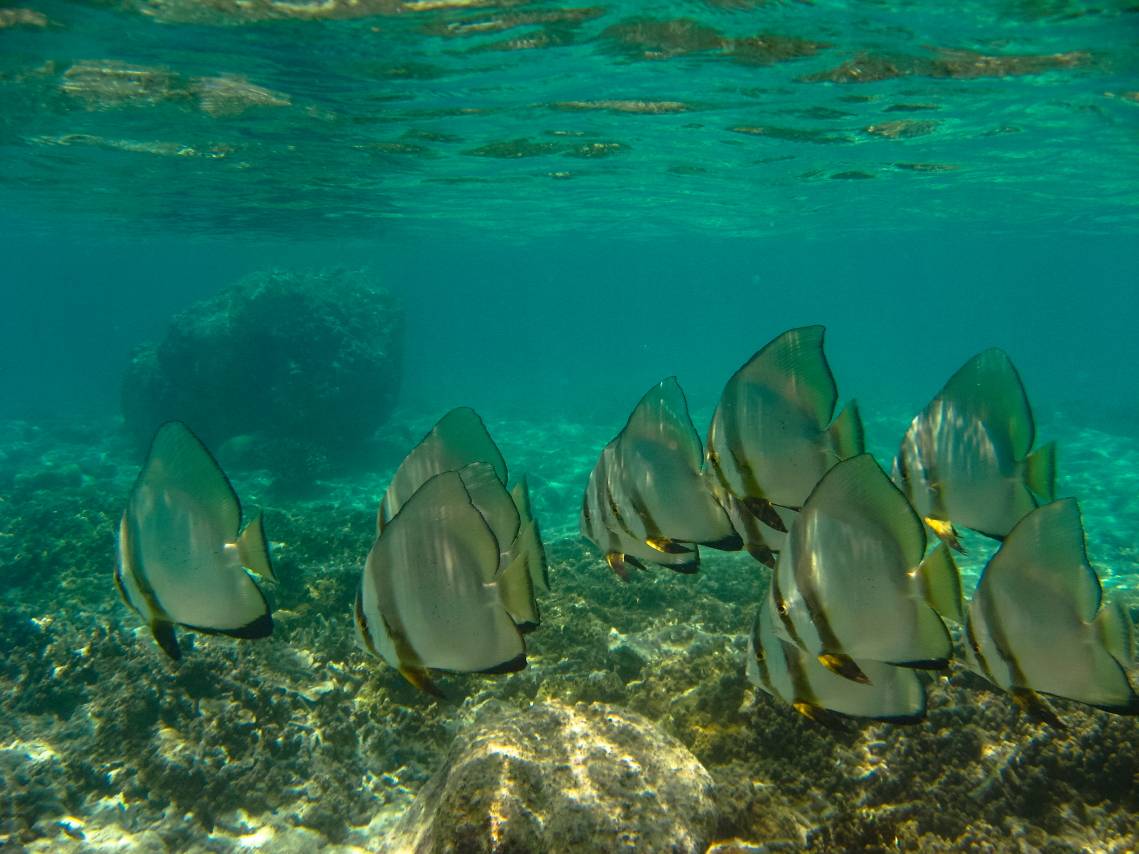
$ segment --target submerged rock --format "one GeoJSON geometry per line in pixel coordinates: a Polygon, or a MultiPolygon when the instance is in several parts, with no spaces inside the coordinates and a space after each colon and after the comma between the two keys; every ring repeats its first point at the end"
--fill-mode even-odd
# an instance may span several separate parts
{"type": "Polygon", "coordinates": [[[242,461],[252,465],[278,466],[283,460],[302,466],[310,476],[364,448],[395,406],[402,372],[403,310],[396,298],[367,275],[346,271],[311,273],[257,272],[175,316],[164,340],[138,349],[127,370],[123,387],[123,408],[127,430],[139,446],[144,448],[162,421],[183,419],[215,452],[229,439],[253,448],[242,461]]]}
{"type": "Polygon", "coordinates": [[[712,836],[717,816],[711,776],[691,752],[644,717],[603,703],[569,705],[546,703],[483,718],[457,737],[441,770],[428,783],[397,827],[395,849],[422,851],[703,851],[712,836]]]}

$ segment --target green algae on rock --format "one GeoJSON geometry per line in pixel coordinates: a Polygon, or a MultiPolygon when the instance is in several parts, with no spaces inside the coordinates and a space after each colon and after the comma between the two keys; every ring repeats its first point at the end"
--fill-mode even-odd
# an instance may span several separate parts
{"type": "Polygon", "coordinates": [[[305,273],[276,270],[256,273],[177,314],[162,342],[141,347],[135,354],[123,382],[123,408],[127,430],[137,443],[145,443],[161,421],[183,420],[224,458],[226,441],[242,439],[248,460],[283,470],[302,468],[314,477],[363,451],[395,406],[402,374],[403,312],[401,303],[369,274],[341,270],[305,273]]]}
{"type": "Polygon", "coordinates": [[[602,703],[582,704],[541,703],[524,710],[486,714],[458,735],[442,768],[422,791],[398,826],[394,850],[441,851],[548,851],[563,850],[614,851],[624,850],[702,852],[711,838],[717,814],[711,775],[689,750],[640,715],[602,703]]]}

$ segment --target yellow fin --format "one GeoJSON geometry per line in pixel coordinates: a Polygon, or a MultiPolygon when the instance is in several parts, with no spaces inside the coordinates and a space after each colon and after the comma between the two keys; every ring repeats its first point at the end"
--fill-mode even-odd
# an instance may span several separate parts
{"type": "Polygon", "coordinates": [[[628,581],[630,576],[625,554],[617,552],[607,552],[605,555],[605,560],[610,569],[623,581],[628,581]]]}
{"type": "Polygon", "coordinates": [[[924,521],[934,532],[940,540],[951,548],[959,553],[964,554],[964,550],[959,541],[957,533],[951,522],[930,517],[926,517],[924,521]]]}
{"type": "Polygon", "coordinates": [[[964,619],[960,576],[947,544],[942,542],[926,556],[918,567],[917,572],[921,580],[926,601],[942,616],[962,624],[964,619]]]}
{"type": "Polygon", "coordinates": [[[398,670],[406,680],[417,689],[441,699],[446,697],[431,678],[427,669],[419,666],[401,665],[398,670]]]}
{"type": "Polygon", "coordinates": [[[1134,644],[1134,626],[1130,617],[1122,605],[1115,601],[1106,601],[1094,621],[1096,629],[1107,651],[1118,661],[1126,667],[1135,665],[1134,644]]]}
{"type": "Polygon", "coordinates": [[[1025,468],[1025,478],[1028,488],[1048,502],[1054,501],[1055,497],[1056,463],[1056,447],[1055,442],[1049,442],[1027,456],[1025,468]]]}
{"type": "Polygon", "coordinates": [[[870,680],[854,660],[849,655],[838,653],[822,653],[817,657],[820,664],[837,675],[861,684],[871,684],[870,680]]]}
{"type": "Polygon", "coordinates": [[[688,547],[681,545],[666,537],[650,537],[645,539],[645,544],[656,551],[665,554],[683,554],[692,551],[688,547]]]}
{"type": "Polygon", "coordinates": [[[273,581],[278,580],[274,572],[270,558],[268,546],[264,531],[262,514],[258,513],[254,518],[244,529],[240,535],[236,544],[240,561],[243,566],[265,579],[273,581]]]}
{"type": "Polygon", "coordinates": [[[831,424],[828,430],[836,456],[839,461],[864,453],[864,432],[859,410],[856,401],[850,400],[839,415],[831,424]]]}

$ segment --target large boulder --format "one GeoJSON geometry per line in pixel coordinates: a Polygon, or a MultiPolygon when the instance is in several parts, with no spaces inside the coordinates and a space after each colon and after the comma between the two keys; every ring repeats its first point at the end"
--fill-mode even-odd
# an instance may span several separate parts
{"type": "Polygon", "coordinates": [[[584,852],[636,851],[703,852],[714,832],[717,815],[711,776],[691,752],[642,716],[606,704],[574,705],[543,703],[525,709],[485,715],[457,737],[441,770],[424,787],[397,827],[390,850],[429,852],[579,851],[584,852]]]}
{"type": "Polygon", "coordinates": [[[125,374],[122,407],[128,432],[144,448],[161,422],[177,418],[185,422],[214,450],[230,439],[239,447],[256,447],[270,462],[287,454],[271,452],[283,448],[292,459],[347,459],[364,447],[395,406],[402,372],[403,314],[401,302],[366,274],[348,271],[309,273],[272,271],[253,274],[175,316],[163,341],[139,348],[125,374]]]}

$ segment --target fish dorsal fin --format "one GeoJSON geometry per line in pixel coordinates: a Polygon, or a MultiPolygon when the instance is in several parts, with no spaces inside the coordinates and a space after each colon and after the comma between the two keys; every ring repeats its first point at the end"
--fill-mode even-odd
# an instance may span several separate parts
{"type": "Polygon", "coordinates": [[[241,511],[238,497],[229,480],[214,457],[197,436],[183,422],[171,421],[165,423],[158,429],[132,495],[132,503],[145,486],[155,490],[174,489],[189,495],[213,517],[219,529],[228,533],[231,537],[236,536],[241,524],[241,511]]]}
{"type": "Polygon", "coordinates": [[[520,530],[520,518],[515,503],[491,465],[480,461],[465,466],[458,471],[471,502],[483,517],[503,552],[498,568],[505,563],[507,551],[517,538],[520,530]]]}
{"type": "Polygon", "coordinates": [[[820,429],[831,422],[837,400],[837,387],[823,349],[825,326],[814,325],[789,330],[776,337],[756,353],[729,381],[729,386],[742,384],[763,386],[796,403],[802,408],[812,413],[820,429]]]}
{"type": "Polygon", "coordinates": [[[694,470],[699,470],[702,464],[703,452],[700,438],[691,420],[685,396],[675,376],[665,379],[648,391],[637,404],[619,438],[619,442],[624,443],[643,441],[668,448],[675,457],[694,470]]]}
{"type": "Polygon", "coordinates": [[[888,532],[899,546],[901,554],[913,569],[917,568],[924,554],[926,543],[924,527],[907,500],[876,461],[871,454],[862,454],[838,463],[826,474],[808,497],[803,512],[818,512],[846,519],[857,518],[861,523],[877,526],[888,532]]]}
{"type": "Polygon", "coordinates": [[[457,470],[470,463],[485,462],[492,466],[498,478],[504,485],[507,481],[508,471],[505,461],[480,416],[470,407],[458,407],[445,414],[406,457],[395,473],[381,503],[376,526],[381,530],[384,526],[428,479],[441,472],[457,470]]]}
{"type": "Polygon", "coordinates": [[[1010,449],[1015,459],[1025,459],[1034,441],[1034,422],[1029,402],[1021,379],[1007,354],[999,348],[991,348],[972,357],[952,376],[935,399],[951,402],[959,412],[968,414],[993,428],[1007,429],[1011,444],[1010,449]]]}
{"type": "Polygon", "coordinates": [[[1020,589],[1022,584],[1031,579],[1041,592],[1059,592],[1071,597],[1079,617],[1085,622],[1091,622],[1099,610],[1102,593],[1099,578],[1088,562],[1080,513],[1075,498],[1057,500],[1032,511],[1015,526],[984,570],[978,585],[979,593],[989,588],[1010,584],[1020,589]]]}
{"type": "Polygon", "coordinates": [[[672,542],[725,543],[735,535],[727,514],[713,496],[702,473],[703,453],[698,434],[691,420],[683,392],[673,376],[651,389],[640,401],[608,453],[610,490],[628,532],[658,551],[689,550],[672,542]]]}
{"type": "Polygon", "coordinates": [[[430,478],[412,495],[376,540],[364,571],[372,576],[364,582],[364,617],[368,624],[380,618],[399,653],[399,665],[412,664],[430,668],[468,672],[489,670],[514,661],[525,652],[521,636],[502,603],[495,584],[500,556],[499,544],[482,513],[475,507],[459,472],[447,471],[430,478]]]}

